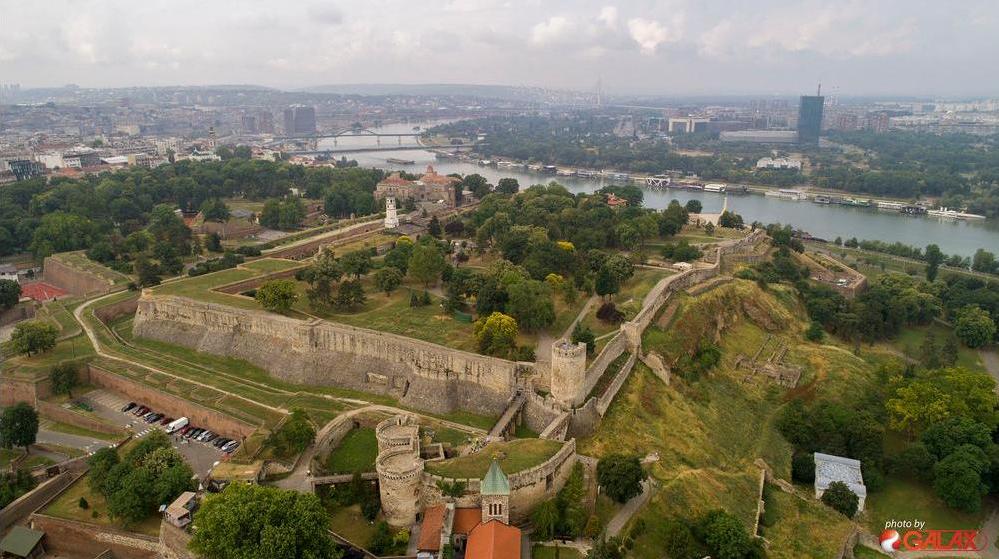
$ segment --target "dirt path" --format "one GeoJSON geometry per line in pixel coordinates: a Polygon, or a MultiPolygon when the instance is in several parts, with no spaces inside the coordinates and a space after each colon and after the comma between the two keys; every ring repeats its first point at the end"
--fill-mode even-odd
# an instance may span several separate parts
{"type": "Polygon", "coordinates": [[[981,349],[979,352],[981,358],[984,366],[991,376],[996,380],[997,386],[996,390],[999,391],[999,349],[995,348],[990,349],[981,349]]]}

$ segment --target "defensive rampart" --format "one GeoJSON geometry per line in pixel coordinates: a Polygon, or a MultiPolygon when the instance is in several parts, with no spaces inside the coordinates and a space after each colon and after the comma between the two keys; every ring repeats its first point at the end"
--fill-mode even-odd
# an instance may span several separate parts
{"type": "Polygon", "coordinates": [[[409,406],[436,413],[447,413],[457,409],[498,415],[515,389],[517,377],[530,373],[532,365],[469,353],[406,337],[314,319],[303,320],[260,311],[241,309],[179,297],[145,292],[139,300],[134,327],[136,336],[177,344],[204,352],[241,358],[262,367],[278,378],[295,383],[340,386],[374,393],[391,394],[409,406]]]}

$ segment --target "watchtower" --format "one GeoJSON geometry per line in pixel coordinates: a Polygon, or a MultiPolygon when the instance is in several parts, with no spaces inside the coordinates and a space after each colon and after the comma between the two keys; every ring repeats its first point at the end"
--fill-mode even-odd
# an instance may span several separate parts
{"type": "Polygon", "coordinates": [[[569,407],[581,404],[586,395],[584,391],[586,370],[586,344],[581,342],[573,344],[565,339],[561,339],[552,344],[551,365],[551,392],[557,401],[563,405],[569,407]]]}

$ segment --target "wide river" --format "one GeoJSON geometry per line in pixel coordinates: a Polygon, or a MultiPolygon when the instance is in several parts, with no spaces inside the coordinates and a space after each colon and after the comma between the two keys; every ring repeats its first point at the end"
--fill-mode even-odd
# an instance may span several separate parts
{"type": "MultiPolygon", "coordinates": [[[[837,237],[899,242],[921,247],[934,242],[946,253],[970,256],[979,248],[999,253],[999,219],[958,220],[906,215],[869,208],[817,204],[810,201],[792,201],[761,195],[728,195],[728,209],[742,215],[746,222],[785,223],[806,231],[814,236],[831,240],[837,237]]],[[[361,166],[421,173],[431,163],[440,174],[481,174],[494,184],[502,177],[516,178],[522,187],[555,180],[573,192],[592,192],[609,183],[601,179],[547,176],[518,169],[487,167],[460,161],[437,161],[432,151],[408,150],[350,153],[345,156],[357,160],[361,166]],[[397,164],[386,162],[388,158],[414,160],[414,164],[397,164]]],[[[700,200],[706,213],[719,212],[723,205],[726,194],[672,189],[665,191],[645,190],[644,205],[653,208],[665,208],[673,198],[683,203],[691,199],[700,200]]],[[[400,145],[400,139],[382,136],[380,145],[374,137],[339,138],[334,147],[332,139],[320,141],[320,148],[368,147],[400,145]]],[[[375,129],[385,133],[411,133],[414,124],[394,124],[375,129]]],[[[414,137],[402,137],[401,146],[413,146],[417,144],[414,137]]],[[[435,123],[420,123],[426,128],[435,123]]]]}

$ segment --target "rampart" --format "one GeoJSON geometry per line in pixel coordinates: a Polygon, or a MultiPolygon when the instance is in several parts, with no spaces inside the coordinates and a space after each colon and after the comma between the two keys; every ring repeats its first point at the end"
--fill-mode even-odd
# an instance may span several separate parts
{"type": "Polygon", "coordinates": [[[114,283],[89,272],[72,267],[64,263],[55,257],[50,256],[45,258],[43,263],[44,281],[78,296],[90,296],[107,293],[114,289],[114,283]]]}
{"type": "Polygon", "coordinates": [[[406,337],[314,319],[308,321],[260,311],[241,309],[174,296],[164,296],[145,292],[138,302],[134,331],[138,336],[176,344],[209,353],[241,358],[262,367],[278,378],[296,383],[339,386],[373,393],[390,394],[409,406],[434,413],[446,413],[459,409],[482,413],[501,414],[517,383],[517,377],[532,372],[532,365],[469,353],[406,337]]]}
{"type": "Polygon", "coordinates": [[[39,414],[44,418],[63,423],[102,433],[117,435],[124,435],[123,431],[114,425],[101,420],[94,416],[90,416],[70,410],[56,404],[42,400],[38,400],[35,406],[39,414]]]}
{"type": "Polygon", "coordinates": [[[160,544],[158,538],[120,530],[114,528],[64,519],[36,513],[31,518],[32,528],[47,533],[43,543],[48,552],[56,555],[68,557],[95,557],[107,550],[111,550],[114,557],[124,559],[156,559],[160,553],[160,544]]]}
{"type": "Polygon", "coordinates": [[[82,474],[75,474],[66,472],[58,475],[43,482],[32,490],[18,498],[0,511],[0,533],[4,532],[11,526],[18,523],[43,506],[73,483],[82,474]]]}

